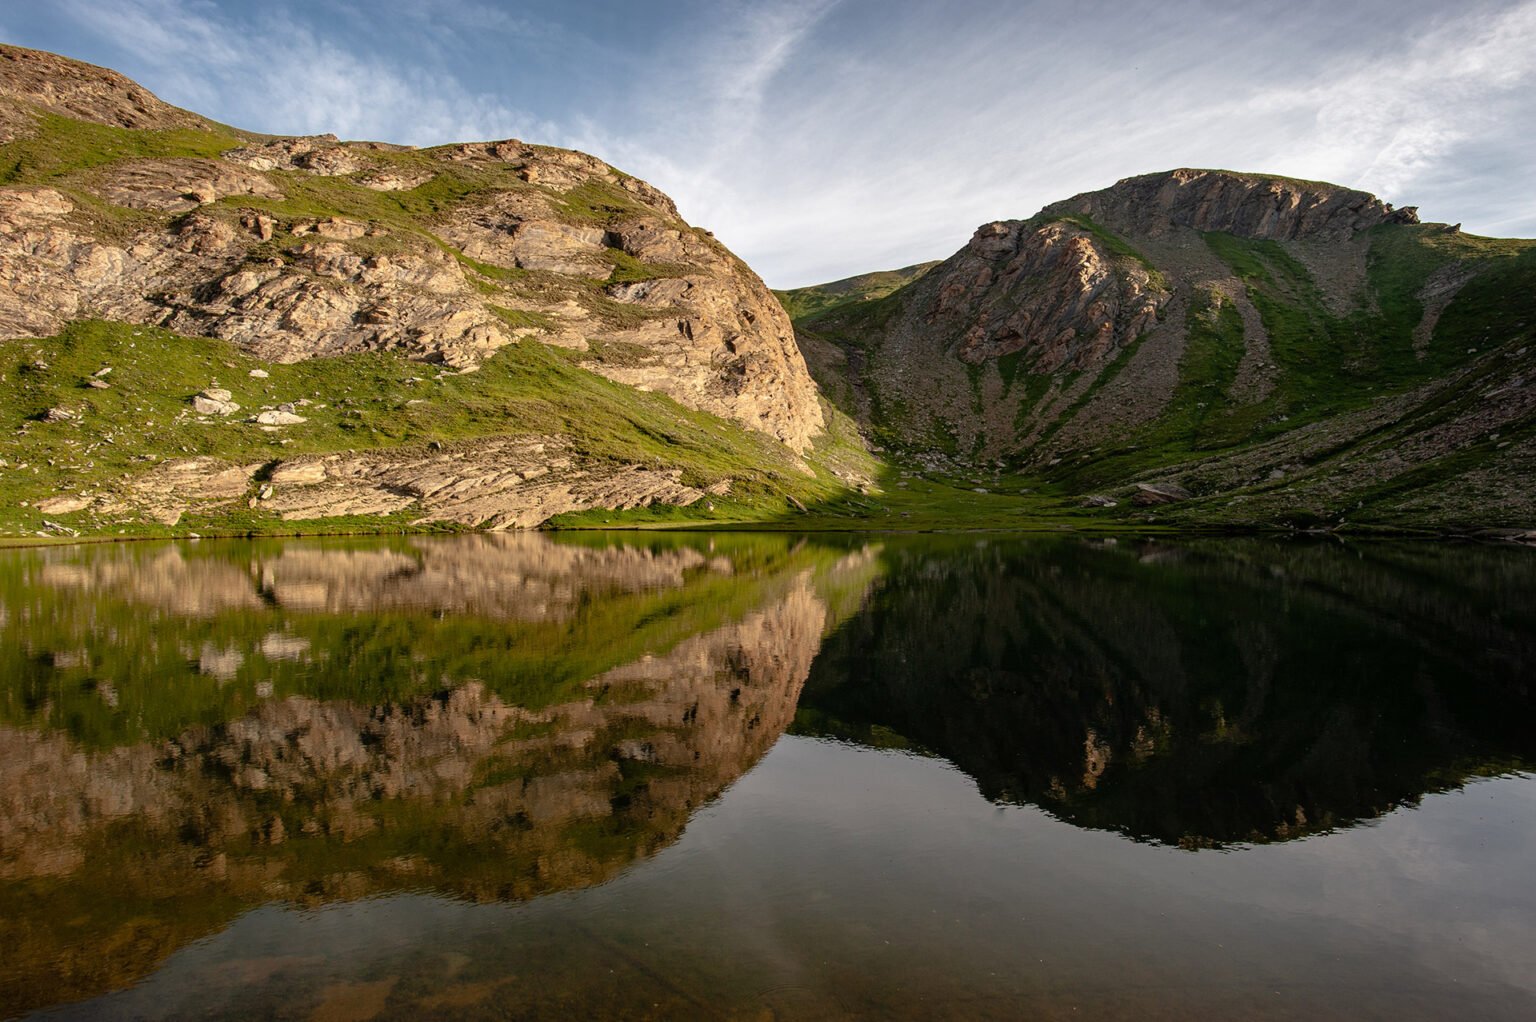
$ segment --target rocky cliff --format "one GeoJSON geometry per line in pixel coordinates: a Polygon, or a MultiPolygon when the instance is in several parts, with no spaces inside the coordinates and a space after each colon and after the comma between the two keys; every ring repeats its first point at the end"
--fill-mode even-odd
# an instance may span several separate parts
{"type": "MultiPolygon", "coordinates": [[[[418,149],[321,137],[273,138],[230,129],[169,106],[113,72],[27,49],[0,49],[0,338],[48,338],[83,320],[105,320],[224,340],[261,363],[286,364],[339,356],[386,353],[456,372],[469,372],[523,341],[562,349],[569,364],[766,435],[801,456],[824,431],[823,412],[786,314],[756,276],[706,231],[688,225],[661,191],[588,155],[511,140],[418,149]]],[[[502,501],[501,520],[522,525],[547,519],[534,502],[502,501]]],[[[35,360],[8,346],[6,361],[48,364],[47,344],[35,360]]],[[[596,492],[574,501],[577,508],[604,501],[596,492]]],[[[669,501],[689,495],[658,491],[646,498],[669,501]]]]}
{"type": "Polygon", "coordinates": [[[1044,207],[1044,216],[1084,215],[1120,234],[1155,238],[1185,228],[1203,232],[1219,231],[1250,239],[1295,241],[1302,240],[1348,241],[1360,232],[1385,223],[1418,224],[1416,208],[1396,209],[1371,194],[1326,183],[1224,171],[1180,169],[1128,178],[1105,190],[1087,193],[1044,207]]]}
{"type": "Polygon", "coordinates": [[[37,113],[42,112],[94,123],[132,129],[161,130],[183,128],[210,131],[218,126],[196,115],[169,105],[118,73],[45,52],[0,44],[0,145],[34,133],[37,113]]]}
{"type": "Polygon", "coordinates": [[[984,224],[964,249],[883,300],[830,307],[796,321],[821,385],[905,463],[940,476],[1012,492],[1060,494],[1060,501],[1033,502],[1055,515],[1111,519],[1152,515],[1192,522],[1337,524],[1352,519],[1388,525],[1525,527],[1536,517],[1530,484],[1536,464],[1528,379],[1536,364],[1536,243],[1470,237],[1354,189],[1265,175],[1185,169],[1136,177],[1047,206],[1031,219],[984,224]]]}

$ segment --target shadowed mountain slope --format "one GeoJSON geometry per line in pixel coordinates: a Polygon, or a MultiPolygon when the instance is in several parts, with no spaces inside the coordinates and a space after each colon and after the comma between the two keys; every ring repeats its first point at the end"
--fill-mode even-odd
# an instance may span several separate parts
{"type": "Polygon", "coordinates": [[[1528,526],[1536,514],[1530,482],[1536,478],[1536,391],[1526,383],[1536,368],[1536,242],[1474,237],[1338,185],[1224,171],[1180,170],[1132,178],[1049,206],[1030,219],[984,224],[964,249],[884,299],[803,315],[796,323],[821,385],[901,460],[939,474],[1006,480],[1076,508],[1092,497],[1105,518],[1149,514],[1185,523],[1365,523],[1424,526],[1528,526]]]}

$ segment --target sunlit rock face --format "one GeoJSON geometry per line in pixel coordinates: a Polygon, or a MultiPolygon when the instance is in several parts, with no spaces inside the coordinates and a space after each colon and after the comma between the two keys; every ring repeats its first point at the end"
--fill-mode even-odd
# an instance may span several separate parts
{"type": "Polygon", "coordinates": [[[598,882],[677,839],[692,813],[753,766],[787,728],[812,661],[848,592],[862,592],[879,566],[871,555],[758,540],[743,548],[711,543],[560,545],[536,534],[379,543],[287,543],[17,552],[0,599],[0,651],[11,670],[0,749],[0,932],[22,950],[0,974],[3,1004],[54,1003],[61,987],[81,994],[126,983],[215,919],[187,921],[192,901],[236,907],[276,899],[310,903],[420,887],[478,900],[518,899],[598,882]],[[111,889],[76,921],[108,944],[126,936],[123,924],[95,913],[109,903],[143,909],[132,946],[88,963],[68,950],[78,937],[49,922],[49,905],[111,889]]]}
{"type": "Polygon", "coordinates": [[[388,350],[471,370],[499,349],[529,337],[590,353],[584,364],[613,379],[667,394],[686,406],[730,418],[804,452],[824,428],[823,414],[786,314],[758,277],[708,232],[684,223],[670,197],[590,155],[514,140],[458,144],[427,149],[325,137],[275,138],[239,132],[170,106],[114,72],[30,49],[0,47],[0,145],[49,130],[40,117],[140,131],[181,130],[198,157],[120,158],[52,187],[0,188],[0,337],[49,336],[77,318],[95,317],[166,326],[190,336],[220,336],[265,359],[284,362],[363,351],[388,350]],[[73,190],[134,216],[100,218],[58,190],[73,190]]]}
{"type": "Polygon", "coordinates": [[[1304,181],[1268,175],[1185,168],[1123,179],[1110,188],[1082,194],[1044,208],[1047,215],[1081,214],[1117,231],[1140,236],[1158,237],[1181,227],[1201,232],[1217,231],[1257,240],[1307,240],[1348,241],[1360,232],[1385,223],[1418,224],[1416,208],[1397,209],[1369,193],[1322,182],[1304,181]]]}

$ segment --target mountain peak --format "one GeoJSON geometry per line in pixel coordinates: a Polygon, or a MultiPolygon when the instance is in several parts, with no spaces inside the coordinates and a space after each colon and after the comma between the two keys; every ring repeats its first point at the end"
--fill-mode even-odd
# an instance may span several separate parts
{"type": "Polygon", "coordinates": [[[1128,235],[1159,236],[1179,227],[1205,232],[1220,231],[1247,238],[1265,240],[1346,240],[1359,232],[1385,222],[1418,223],[1415,207],[1396,208],[1366,192],[1324,182],[1300,180],[1274,175],[1194,168],[1177,169],[1125,178],[1106,189],[1081,194],[1044,208],[1046,215],[1083,215],[1128,235]]]}
{"type": "Polygon", "coordinates": [[[212,122],[162,101],[151,92],[117,72],[47,52],[0,44],[0,144],[31,133],[31,108],[84,121],[133,129],[213,128],[212,122]]]}

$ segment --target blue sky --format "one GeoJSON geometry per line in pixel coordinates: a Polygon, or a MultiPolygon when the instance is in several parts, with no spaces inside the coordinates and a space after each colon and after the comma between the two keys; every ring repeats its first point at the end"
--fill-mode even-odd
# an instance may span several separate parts
{"type": "Polygon", "coordinates": [[[667,190],[690,221],[711,228],[774,286],[788,287],[950,255],[982,221],[1027,216],[1049,202],[1135,174],[1181,166],[1217,166],[1328,180],[1363,188],[1481,234],[1536,237],[1536,0],[1246,3],[1121,0],[1117,3],[883,0],[501,2],[482,0],[50,0],[0,5],[0,38],[116,68],[175,104],[254,130],[430,143],[510,137],[586,150],[667,190]]]}

